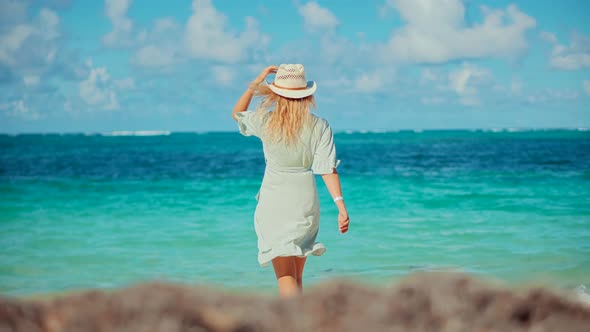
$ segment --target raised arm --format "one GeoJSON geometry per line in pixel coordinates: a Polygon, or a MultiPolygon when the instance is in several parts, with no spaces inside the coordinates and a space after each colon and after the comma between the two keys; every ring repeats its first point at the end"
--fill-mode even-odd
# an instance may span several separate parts
{"type": "MultiPolygon", "coordinates": [[[[322,178],[332,198],[342,197],[341,183],[340,182],[339,175],[334,167],[333,173],[329,174],[321,174],[322,178]]],[[[343,199],[338,200],[334,200],[339,212],[338,219],[339,229],[341,233],[345,233],[348,231],[349,223],[350,222],[347,210],[343,199]]]]}
{"type": "Polygon", "coordinates": [[[277,71],[278,67],[273,65],[272,65],[265,68],[259,75],[251,84],[238,100],[234,107],[232,114],[232,118],[237,121],[235,114],[239,112],[242,112],[247,110],[254,94],[255,89],[252,87],[259,84],[265,80],[268,75],[277,71]]]}

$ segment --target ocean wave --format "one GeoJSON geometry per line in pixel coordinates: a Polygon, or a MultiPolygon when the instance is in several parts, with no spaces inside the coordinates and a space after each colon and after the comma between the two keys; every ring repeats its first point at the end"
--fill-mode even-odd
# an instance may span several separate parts
{"type": "Polygon", "coordinates": [[[575,288],[575,292],[577,296],[580,301],[587,305],[590,305],[590,292],[588,292],[585,285],[580,285],[575,288]]]}
{"type": "Polygon", "coordinates": [[[171,131],[157,130],[142,130],[138,131],[115,131],[102,133],[103,136],[167,136],[171,134],[171,131]]]}

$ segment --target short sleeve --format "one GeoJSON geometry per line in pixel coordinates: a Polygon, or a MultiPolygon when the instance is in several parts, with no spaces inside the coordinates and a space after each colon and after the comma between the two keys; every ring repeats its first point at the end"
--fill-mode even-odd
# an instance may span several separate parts
{"type": "Polygon", "coordinates": [[[255,111],[244,111],[235,113],[236,119],[237,117],[238,126],[240,133],[245,136],[255,136],[260,137],[263,119],[263,116],[255,111]]]}
{"type": "Polygon", "coordinates": [[[334,169],[337,168],[341,161],[336,159],[336,148],[334,142],[333,133],[328,123],[326,125],[322,132],[315,150],[314,156],[311,168],[314,174],[329,174],[333,173],[334,169]]]}

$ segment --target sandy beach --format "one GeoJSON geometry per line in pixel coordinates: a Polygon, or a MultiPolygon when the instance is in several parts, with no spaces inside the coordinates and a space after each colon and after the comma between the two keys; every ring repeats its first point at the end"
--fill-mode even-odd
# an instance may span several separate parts
{"type": "Polygon", "coordinates": [[[143,283],[110,291],[90,290],[39,298],[14,298],[4,297],[0,299],[0,331],[229,331],[482,331],[587,331],[590,324],[590,305],[582,301],[573,294],[541,287],[509,288],[461,274],[441,273],[416,273],[388,287],[374,287],[342,279],[327,281],[306,289],[304,295],[290,299],[281,299],[275,296],[225,291],[223,289],[158,282],[143,283]]]}

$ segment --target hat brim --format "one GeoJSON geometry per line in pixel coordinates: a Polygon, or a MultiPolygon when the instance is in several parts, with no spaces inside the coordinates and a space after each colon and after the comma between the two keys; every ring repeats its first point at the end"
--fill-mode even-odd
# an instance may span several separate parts
{"type": "Polygon", "coordinates": [[[315,93],[316,89],[317,89],[317,85],[315,81],[308,81],[305,89],[296,90],[280,88],[267,81],[266,83],[271,90],[275,93],[279,95],[287,98],[298,99],[307,97],[315,93]]]}

